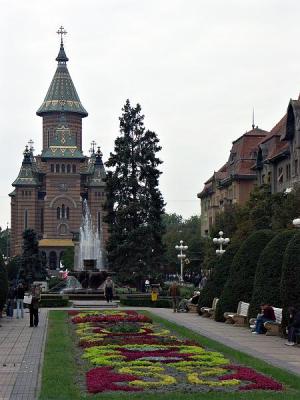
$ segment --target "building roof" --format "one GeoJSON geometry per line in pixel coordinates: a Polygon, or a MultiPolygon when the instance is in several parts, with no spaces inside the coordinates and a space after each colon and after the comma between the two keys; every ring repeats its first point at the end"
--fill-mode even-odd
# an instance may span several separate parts
{"type": "Polygon", "coordinates": [[[34,164],[31,150],[28,149],[27,145],[24,152],[24,156],[21,168],[17,178],[12,184],[12,186],[37,186],[39,185],[39,181],[37,175],[35,162],[34,164]]]}
{"type": "Polygon", "coordinates": [[[106,185],[105,183],[105,179],[106,175],[103,162],[102,159],[102,153],[100,149],[100,147],[99,146],[97,151],[92,159],[93,160],[92,165],[90,170],[91,176],[89,180],[88,186],[93,187],[102,187],[106,185]]]}
{"type": "Polygon", "coordinates": [[[39,242],[39,247],[74,247],[74,244],[72,240],[70,239],[41,239],[39,242]]]}
{"type": "Polygon", "coordinates": [[[57,112],[70,112],[79,114],[83,117],[87,117],[88,113],[82,105],[72,80],[66,64],[68,60],[64,48],[63,43],[61,43],[59,53],[56,59],[59,62],[55,73],[45,98],[42,104],[38,110],[37,115],[41,116],[46,113],[57,112]]]}

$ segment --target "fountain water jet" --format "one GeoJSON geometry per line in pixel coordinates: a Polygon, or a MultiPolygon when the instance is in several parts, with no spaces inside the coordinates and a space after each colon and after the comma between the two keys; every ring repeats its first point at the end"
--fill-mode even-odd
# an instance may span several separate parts
{"type": "Polygon", "coordinates": [[[83,205],[83,212],[82,223],[80,229],[79,255],[78,260],[78,266],[79,270],[90,269],[96,269],[100,271],[104,270],[103,258],[102,237],[101,230],[100,232],[94,228],[90,211],[86,200],[84,200],[83,205]]]}

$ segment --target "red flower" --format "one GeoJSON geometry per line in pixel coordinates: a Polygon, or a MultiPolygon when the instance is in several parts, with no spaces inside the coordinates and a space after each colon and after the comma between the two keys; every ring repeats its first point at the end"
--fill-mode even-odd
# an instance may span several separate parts
{"type": "Polygon", "coordinates": [[[226,375],[219,377],[219,380],[228,380],[235,379],[253,382],[241,387],[238,389],[242,391],[258,389],[263,390],[270,390],[279,391],[283,390],[283,385],[273,379],[259,373],[250,368],[233,365],[228,365],[223,367],[225,369],[236,370],[236,372],[231,374],[226,375]]]}
{"type": "Polygon", "coordinates": [[[139,379],[139,378],[133,375],[115,373],[112,371],[113,367],[99,367],[91,370],[86,373],[87,388],[90,393],[97,393],[107,391],[140,391],[144,389],[138,388],[125,385],[117,385],[117,383],[124,382],[128,382],[133,381],[139,379]]]}

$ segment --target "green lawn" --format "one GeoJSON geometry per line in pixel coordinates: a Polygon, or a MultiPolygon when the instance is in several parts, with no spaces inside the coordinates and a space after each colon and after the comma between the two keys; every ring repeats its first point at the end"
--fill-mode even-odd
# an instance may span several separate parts
{"type": "Polygon", "coordinates": [[[271,376],[286,386],[286,392],[275,392],[259,391],[243,393],[239,392],[233,393],[216,392],[180,393],[171,392],[162,394],[154,393],[150,394],[142,393],[111,393],[92,395],[82,393],[78,381],[78,369],[83,368],[77,364],[74,356],[75,346],[68,322],[68,314],[64,311],[50,311],[49,316],[48,331],[42,375],[41,389],[39,400],[58,400],[105,399],[114,400],[118,399],[127,400],[158,400],[162,399],[183,400],[190,399],[194,400],[198,399],[225,400],[261,400],[300,400],[300,377],[270,365],[260,360],[230,348],[212,340],[197,334],[183,327],[167,321],[146,312],[154,321],[162,324],[166,327],[189,339],[193,340],[206,347],[223,353],[233,361],[253,368],[258,371],[271,376]]]}

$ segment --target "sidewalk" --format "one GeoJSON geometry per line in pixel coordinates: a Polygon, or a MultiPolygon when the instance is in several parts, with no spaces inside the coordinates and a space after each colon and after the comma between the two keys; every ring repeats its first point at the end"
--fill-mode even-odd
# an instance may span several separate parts
{"type": "Polygon", "coordinates": [[[0,400],[35,400],[37,395],[40,369],[42,364],[43,346],[46,332],[47,314],[47,310],[41,309],[39,315],[39,326],[36,328],[29,328],[29,312],[25,313],[24,319],[17,319],[14,317],[11,321],[5,317],[0,320],[1,327],[0,328],[0,400]]]}
{"type": "Polygon", "coordinates": [[[255,335],[251,334],[250,330],[246,328],[236,327],[223,323],[219,323],[210,319],[201,317],[197,314],[187,313],[175,313],[170,309],[164,309],[154,308],[150,310],[154,314],[163,318],[171,322],[174,322],[209,338],[263,360],[277,367],[287,370],[300,376],[300,346],[289,347],[284,345],[285,340],[279,337],[260,335],[255,335]]]}

